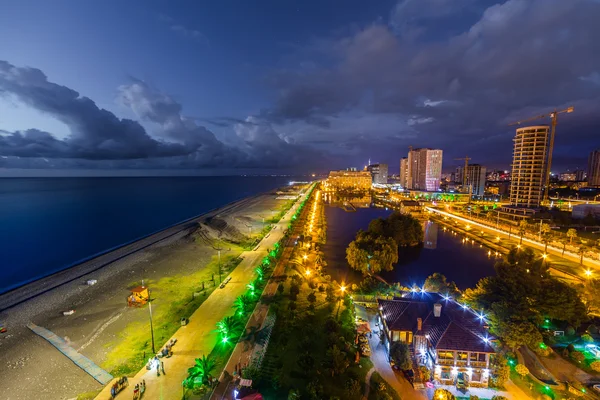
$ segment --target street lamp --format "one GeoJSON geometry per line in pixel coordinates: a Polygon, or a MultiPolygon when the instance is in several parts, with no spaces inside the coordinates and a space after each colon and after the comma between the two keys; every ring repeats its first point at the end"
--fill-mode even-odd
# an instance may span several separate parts
{"type": "Polygon", "coordinates": [[[305,273],[307,277],[311,275],[311,272],[308,268],[305,272],[305,273]]]}
{"type": "Polygon", "coordinates": [[[148,290],[148,295],[149,315],[150,323],[151,337],[152,351],[155,356],[156,354],[155,345],[153,329],[153,324],[152,311],[151,304],[152,300],[150,294],[150,290],[148,290]]]}
{"type": "Polygon", "coordinates": [[[589,277],[587,278],[591,277],[592,273],[593,272],[589,269],[588,268],[585,272],[586,277],[589,277]]]}

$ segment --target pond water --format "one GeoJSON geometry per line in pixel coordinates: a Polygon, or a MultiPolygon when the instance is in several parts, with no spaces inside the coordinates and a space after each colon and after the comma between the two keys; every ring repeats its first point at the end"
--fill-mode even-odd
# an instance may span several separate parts
{"type": "MultiPolygon", "coordinates": [[[[449,281],[454,281],[460,289],[464,290],[469,287],[474,287],[481,277],[489,276],[494,274],[494,264],[498,259],[488,255],[488,249],[476,243],[463,244],[461,235],[456,235],[432,222],[424,222],[424,246],[416,248],[401,248],[399,254],[399,261],[395,266],[393,271],[380,273],[387,282],[401,282],[404,286],[422,285],[427,277],[435,272],[439,272],[445,275],[449,281]]],[[[345,252],[348,245],[354,238],[356,233],[359,229],[366,230],[370,221],[380,217],[386,218],[393,211],[382,208],[358,208],[352,212],[348,212],[341,208],[332,206],[326,206],[325,210],[327,225],[327,240],[323,248],[327,265],[327,273],[339,282],[356,283],[362,279],[362,275],[356,271],[350,269],[345,258],[345,252]]]]}

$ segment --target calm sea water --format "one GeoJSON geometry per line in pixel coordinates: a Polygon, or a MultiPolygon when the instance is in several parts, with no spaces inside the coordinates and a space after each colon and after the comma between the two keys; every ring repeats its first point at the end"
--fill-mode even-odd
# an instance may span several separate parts
{"type": "MultiPolygon", "coordinates": [[[[393,271],[384,272],[380,275],[389,282],[401,282],[404,286],[422,285],[427,277],[435,272],[439,272],[445,275],[449,281],[453,281],[462,289],[475,286],[480,278],[494,274],[495,257],[488,256],[488,249],[479,247],[479,244],[462,244],[460,235],[454,235],[433,223],[426,223],[424,227],[425,240],[422,248],[401,249],[399,255],[399,262],[395,266],[393,271]]],[[[325,210],[327,222],[327,242],[323,249],[328,266],[328,271],[334,280],[352,283],[358,282],[363,275],[349,268],[345,258],[345,250],[349,243],[354,239],[356,232],[360,229],[366,230],[370,221],[377,218],[387,216],[392,212],[381,208],[360,208],[355,212],[347,212],[338,207],[328,206],[325,210]]]]}
{"type": "Polygon", "coordinates": [[[237,177],[84,178],[5,178],[0,180],[0,293],[28,282],[58,271],[100,252],[158,231],[179,222],[236,200],[285,185],[291,177],[237,177]]]}

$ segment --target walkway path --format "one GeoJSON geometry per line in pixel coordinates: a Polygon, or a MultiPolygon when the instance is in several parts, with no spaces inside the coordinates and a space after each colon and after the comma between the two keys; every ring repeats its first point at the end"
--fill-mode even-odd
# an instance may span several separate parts
{"type": "Polygon", "coordinates": [[[77,365],[100,383],[106,385],[113,379],[113,376],[98,366],[91,360],[79,353],[66,342],[66,341],[47,329],[31,323],[26,326],[35,333],[46,340],[77,365]]]}
{"type": "MultiPolygon", "coordinates": [[[[195,364],[195,359],[211,352],[217,340],[216,323],[225,316],[232,314],[232,305],[235,299],[247,290],[246,285],[251,282],[254,277],[254,269],[268,253],[268,249],[273,248],[275,243],[280,240],[290,221],[300,204],[306,197],[308,190],[273,228],[270,234],[261,241],[255,250],[243,252],[241,256],[243,260],[230,274],[231,279],[224,289],[216,289],[190,317],[188,325],[180,328],[173,337],[177,339],[177,343],[173,348],[173,357],[163,360],[166,374],[157,377],[155,370],[147,371],[145,367],[129,380],[130,384],[128,388],[118,396],[125,398],[132,398],[134,385],[142,380],[146,381],[147,386],[144,398],[149,399],[181,399],[182,393],[182,382],[187,376],[187,370],[195,364]]],[[[95,399],[99,400],[110,400],[110,385],[107,385],[95,399]]]]}
{"type": "Polygon", "coordinates": [[[368,400],[369,395],[370,391],[370,380],[372,375],[375,371],[375,367],[372,367],[368,372],[366,375],[365,380],[365,389],[364,393],[363,400],[368,400]]]}
{"type": "Polygon", "coordinates": [[[386,349],[379,339],[379,329],[377,326],[377,317],[376,313],[367,310],[361,306],[356,306],[357,316],[368,320],[373,331],[372,337],[368,340],[371,348],[371,356],[370,358],[374,365],[375,369],[381,376],[400,396],[404,400],[426,400],[427,396],[425,390],[415,390],[409,382],[400,374],[395,372],[391,367],[386,349]]]}

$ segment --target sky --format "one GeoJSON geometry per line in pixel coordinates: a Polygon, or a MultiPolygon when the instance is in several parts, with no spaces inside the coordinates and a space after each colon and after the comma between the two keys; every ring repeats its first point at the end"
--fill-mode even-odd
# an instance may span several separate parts
{"type": "MultiPolygon", "coordinates": [[[[444,170],[451,170],[464,155],[489,168],[510,169],[514,128],[510,123],[573,105],[575,112],[559,116],[553,161],[556,172],[585,168],[589,152],[600,146],[600,0],[320,0],[126,1],[0,1],[0,146],[0,175],[11,171],[31,175],[31,171],[135,171],[136,175],[166,171],[183,174],[240,171],[325,172],[332,168],[363,167],[367,161],[389,163],[390,173],[396,173],[410,146],[444,149],[444,170]]],[[[531,123],[549,124],[545,117],[531,123]]]]}

